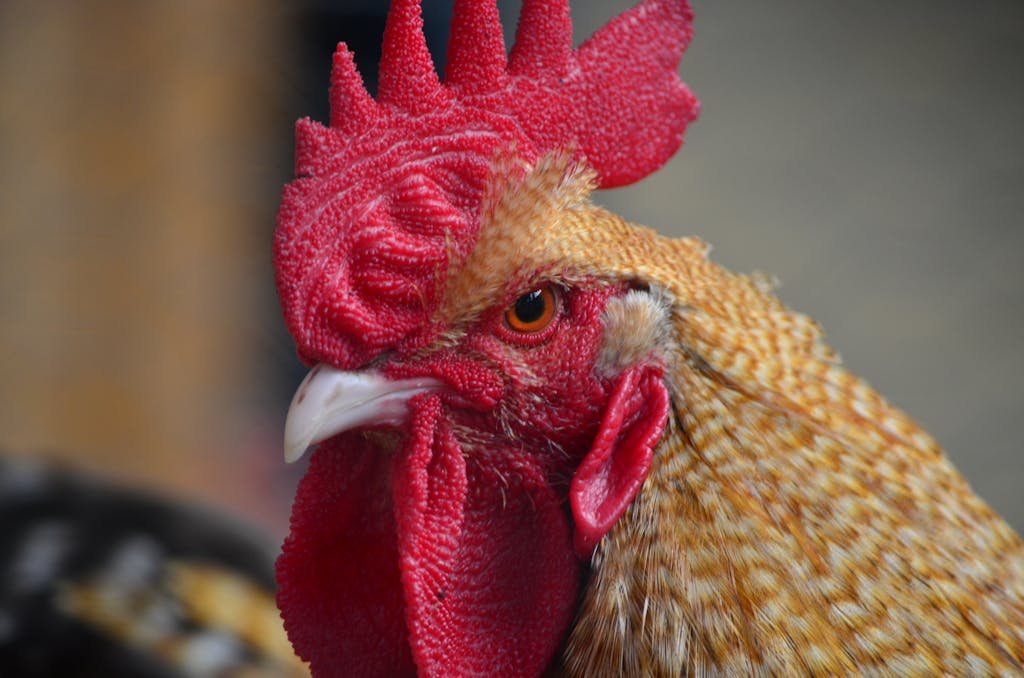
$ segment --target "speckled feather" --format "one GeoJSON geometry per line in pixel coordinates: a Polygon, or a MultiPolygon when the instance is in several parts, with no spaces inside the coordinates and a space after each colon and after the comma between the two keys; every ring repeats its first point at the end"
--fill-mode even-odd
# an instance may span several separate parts
{"type": "Polygon", "coordinates": [[[666,362],[673,411],[641,494],[596,550],[590,580],[565,653],[565,671],[572,675],[870,674],[927,675],[1015,674],[1024,670],[1024,546],[1011,528],[974,494],[929,435],[843,367],[811,319],[786,309],[758,279],[730,273],[708,260],[706,246],[696,239],[670,240],[594,206],[586,197],[593,173],[567,164],[566,156],[550,156],[514,181],[507,165],[495,173],[499,185],[472,256],[452,280],[448,298],[464,311],[488,305],[497,289],[519,270],[540,271],[543,278],[626,280],[663,290],[670,303],[670,327],[658,351],[666,362]]]}

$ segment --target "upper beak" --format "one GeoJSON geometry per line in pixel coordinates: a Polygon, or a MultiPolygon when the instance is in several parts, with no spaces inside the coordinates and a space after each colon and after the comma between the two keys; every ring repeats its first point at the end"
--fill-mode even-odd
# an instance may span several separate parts
{"type": "Polygon", "coordinates": [[[310,372],[296,391],[288,412],[285,427],[285,461],[291,463],[301,458],[306,449],[334,435],[360,426],[386,424],[399,424],[406,418],[408,400],[417,394],[443,389],[443,382],[428,377],[392,381],[375,371],[345,372],[319,363],[310,372]]]}

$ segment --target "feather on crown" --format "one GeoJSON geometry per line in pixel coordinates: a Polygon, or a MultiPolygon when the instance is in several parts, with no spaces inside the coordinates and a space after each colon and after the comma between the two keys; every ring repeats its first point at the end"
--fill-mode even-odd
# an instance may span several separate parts
{"type": "Polygon", "coordinates": [[[346,45],[340,43],[334,56],[330,95],[331,116],[327,127],[306,118],[296,123],[296,180],[285,188],[277,220],[274,254],[278,290],[285,318],[303,361],[331,363],[350,370],[386,351],[414,349],[435,334],[430,318],[440,302],[450,261],[464,259],[472,248],[479,226],[481,201],[495,155],[510,151],[527,163],[555,150],[570,148],[596,171],[600,187],[620,186],[640,179],[662,166],[681,145],[685,128],[696,116],[700,105],[675,72],[691,35],[692,13],[687,0],[646,0],[612,20],[574,51],[568,0],[524,0],[513,50],[507,55],[495,0],[455,0],[444,83],[439,81],[423,35],[420,0],[392,0],[384,33],[377,100],[369,96],[346,45]]]}

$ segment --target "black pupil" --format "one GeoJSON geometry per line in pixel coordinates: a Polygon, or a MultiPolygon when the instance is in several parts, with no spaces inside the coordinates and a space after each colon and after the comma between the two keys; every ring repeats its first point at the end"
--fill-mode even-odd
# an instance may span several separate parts
{"type": "Polygon", "coordinates": [[[529,324],[535,322],[543,316],[545,311],[545,301],[541,290],[535,290],[518,298],[514,306],[514,310],[517,317],[522,323],[529,324]]]}

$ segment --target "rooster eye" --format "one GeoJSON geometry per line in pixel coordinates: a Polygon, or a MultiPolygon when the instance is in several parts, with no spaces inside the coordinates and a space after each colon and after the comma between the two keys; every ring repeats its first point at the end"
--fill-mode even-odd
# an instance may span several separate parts
{"type": "Polygon", "coordinates": [[[532,291],[519,297],[505,312],[505,320],[508,327],[517,332],[524,333],[536,333],[549,325],[554,317],[557,305],[557,297],[554,288],[550,285],[532,291]]]}

